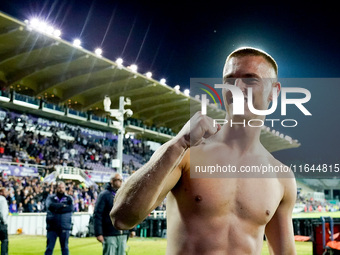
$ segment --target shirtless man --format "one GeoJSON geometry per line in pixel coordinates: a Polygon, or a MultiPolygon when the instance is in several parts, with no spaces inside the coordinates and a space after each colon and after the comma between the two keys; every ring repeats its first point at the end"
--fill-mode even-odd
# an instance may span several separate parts
{"type": "MultiPolygon", "coordinates": [[[[292,173],[288,173],[288,178],[250,178],[245,175],[233,178],[190,178],[190,169],[198,165],[232,165],[236,166],[265,164],[275,166],[282,165],[260,143],[261,128],[238,125],[213,126],[213,119],[198,112],[191,119],[174,138],[163,145],[156,151],[148,163],[130,177],[118,192],[114,206],[110,214],[114,227],[121,229],[130,229],[139,223],[167,197],[167,255],[195,255],[200,254],[213,255],[228,254],[257,255],[261,254],[264,233],[267,237],[270,254],[296,255],[292,223],[292,212],[296,197],[296,183],[292,173]]],[[[250,85],[253,89],[253,104],[255,109],[262,110],[268,109],[274,87],[279,93],[281,85],[277,81],[277,64],[267,53],[251,48],[235,50],[227,59],[223,74],[224,83],[232,84],[239,87],[245,94],[250,85]]],[[[233,100],[230,92],[223,90],[224,103],[227,110],[226,120],[241,121],[255,118],[264,120],[264,116],[256,116],[250,112],[245,99],[245,114],[241,115],[232,115],[233,100]]]]}

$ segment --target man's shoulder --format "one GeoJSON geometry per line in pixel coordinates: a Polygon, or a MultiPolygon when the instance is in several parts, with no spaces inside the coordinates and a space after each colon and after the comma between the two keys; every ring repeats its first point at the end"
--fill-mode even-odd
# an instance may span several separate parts
{"type": "Polygon", "coordinates": [[[111,196],[112,194],[110,190],[106,189],[102,191],[101,191],[99,195],[98,194],[98,199],[100,199],[104,197],[111,196]]]}
{"type": "Polygon", "coordinates": [[[47,197],[47,199],[54,199],[56,196],[56,194],[49,194],[47,197]]]}
{"type": "Polygon", "coordinates": [[[281,178],[287,178],[292,179],[295,183],[295,177],[294,173],[290,167],[280,161],[270,154],[270,157],[268,157],[269,161],[271,165],[277,167],[278,177],[281,178]]]}
{"type": "Polygon", "coordinates": [[[228,146],[226,144],[213,140],[207,140],[196,146],[190,147],[186,152],[185,157],[188,157],[190,160],[190,155],[196,157],[212,157],[210,156],[215,155],[217,156],[221,154],[219,152],[228,150],[228,146]]]}
{"type": "Polygon", "coordinates": [[[65,196],[68,200],[72,200],[73,202],[73,197],[71,195],[67,194],[65,194],[65,196]]]}
{"type": "Polygon", "coordinates": [[[287,196],[293,198],[293,200],[296,195],[297,190],[296,185],[296,181],[294,173],[291,168],[273,157],[272,158],[271,164],[272,164],[278,167],[277,169],[279,170],[277,174],[277,177],[284,189],[284,196],[287,197],[287,196]]]}

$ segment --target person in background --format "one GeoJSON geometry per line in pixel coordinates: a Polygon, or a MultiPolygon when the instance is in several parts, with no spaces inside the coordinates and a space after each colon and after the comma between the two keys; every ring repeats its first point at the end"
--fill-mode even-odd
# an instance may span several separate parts
{"type": "Polygon", "coordinates": [[[16,200],[13,200],[9,207],[9,212],[12,213],[17,213],[18,212],[18,208],[17,205],[16,200]]]}
{"type": "Polygon", "coordinates": [[[72,197],[66,194],[65,182],[59,181],[57,184],[56,194],[51,195],[47,198],[46,202],[47,216],[46,214],[47,234],[47,245],[45,255],[52,255],[55,244],[57,237],[59,237],[61,247],[62,255],[69,255],[68,241],[72,227],[72,214],[74,209],[73,206],[73,201],[72,197]]]}
{"type": "Polygon", "coordinates": [[[23,204],[20,202],[18,206],[18,213],[23,213],[24,211],[23,204]]]}
{"type": "MultiPolygon", "coordinates": [[[[127,238],[129,235],[129,231],[125,231],[117,230],[112,224],[109,214],[112,208],[114,200],[117,190],[121,187],[123,179],[120,174],[116,173],[110,177],[110,183],[108,183],[106,189],[99,194],[95,207],[94,212],[94,229],[95,235],[97,239],[103,246],[103,255],[125,255],[125,253],[127,238]]],[[[135,231],[131,231],[131,236],[135,235],[135,231]]]]}
{"type": "Polygon", "coordinates": [[[28,208],[28,212],[29,212],[33,213],[37,211],[36,204],[35,205],[35,201],[36,200],[32,199],[29,201],[28,208]]]}
{"type": "Polygon", "coordinates": [[[36,204],[36,212],[40,213],[41,212],[43,211],[43,207],[40,201],[36,204]]]}
{"type": "Polygon", "coordinates": [[[7,195],[7,189],[3,187],[1,187],[0,190],[0,231],[1,251],[1,255],[8,255],[8,230],[7,226],[8,220],[8,212],[9,214],[8,208],[8,204],[6,199],[7,195]]]}

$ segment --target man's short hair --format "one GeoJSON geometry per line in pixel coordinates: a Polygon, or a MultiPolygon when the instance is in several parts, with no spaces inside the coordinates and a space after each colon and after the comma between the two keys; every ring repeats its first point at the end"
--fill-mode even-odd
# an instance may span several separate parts
{"type": "Polygon", "coordinates": [[[66,186],[65,183],[66,182],[61,181],[57,181],[57,188],[59,185],[63,185],[66,186]]]}
{"type": "Polygon", "coordinates": [[[113,172],[110,176],[110,180],[112,180],[116,178],[117,174],[120,174],[116,172],[114,174],[113,172]]]}
{"type": "Polygon", "coordinates": [[[226,62],[229,61],[230,58],[234,57],[253,56],[262,56],[273,68],[277,77],[278,73],[278,66],[276,62],[273,57],[264,51],[256,48],[248,47],[242,47],[235,50],[231,53],[229,55],[226,60],[226,62]]]}

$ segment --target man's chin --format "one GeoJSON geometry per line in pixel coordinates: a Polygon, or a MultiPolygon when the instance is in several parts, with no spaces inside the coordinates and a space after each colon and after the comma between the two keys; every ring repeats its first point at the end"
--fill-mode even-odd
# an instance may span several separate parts
{"type": "Polygon", "coordinates": [[[64,194],[65,193],[60,193],[58,192],[56,193],[58,197],[62,197],[64,194]]]}
{"type": "Polygon", "coordinates": [[[247,124],[250,120],[250,122],[254,121],[258,121],[260,120],[264,121],[265,120],[264,116],[260,116],[252,114],[253,113],[248,113],[250,114],[239,115],[235,115],[231,118],[233,122],[234,123],[239,122],[243,122],[241,123],[245,122],[247,124]]]}
{"type": "Polygon", "coordinates": [[[252,119],[254,119],[255,116],[254,115],[250,113],[249,114],[245,113],[247,114],[239,115],[234,115],[232,119],[234,120],[232,121],[248,121],[252,119]]]}

